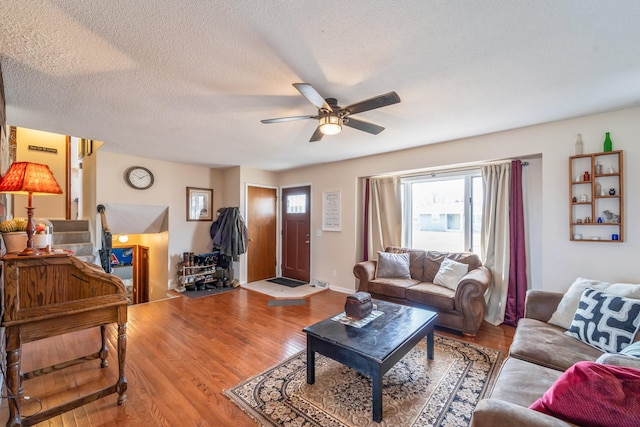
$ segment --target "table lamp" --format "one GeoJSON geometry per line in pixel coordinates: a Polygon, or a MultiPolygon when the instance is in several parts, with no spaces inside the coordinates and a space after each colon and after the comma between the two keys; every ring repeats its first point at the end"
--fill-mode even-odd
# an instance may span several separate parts
{"type": "Polygon", "coordinates": [[[62,190],[56,181],[51,171],[47,165],[27,162],[14,162],[4,176],[0,181],[0,192],[4,193],[19,194],[25,194],[28,196],[27,215],[27,247],[18,255],[39,255],[42,253],[36,248],[34,248],[33,239],[35,228],[33,221],[33,216],[32,195],[62,194],[62,190]]]}

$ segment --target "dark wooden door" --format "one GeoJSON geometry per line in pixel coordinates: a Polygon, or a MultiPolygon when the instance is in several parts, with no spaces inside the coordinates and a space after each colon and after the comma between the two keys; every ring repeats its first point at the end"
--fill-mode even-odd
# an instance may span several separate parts
{"type": "Polygon", "coordinates": [[[282,276],[307,282],[310,280],[310,186],[302,186],[304,187],[286,188],[282,190],[282,276]]]}
{"type": "Polygon", "coordinates": [[[276,208],[277,198],[276,189],[252,186],[248,186],[247,195],[247,222],[248,234],[247,257],[247,283],[275,277],[277,264],[277,229],[276,208]]]}
{"type": "Polygon", "coordinates": [[[136,304],[147,302],[149,301],[149,253],[148,255],[149,248],[147,247],[137,245],[136,247],[134,261],[134,290],[133,303],[136,304]]]}

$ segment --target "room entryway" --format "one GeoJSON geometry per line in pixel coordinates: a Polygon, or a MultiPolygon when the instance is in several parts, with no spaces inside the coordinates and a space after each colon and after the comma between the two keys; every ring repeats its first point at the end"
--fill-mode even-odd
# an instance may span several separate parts
{"type": "Polygon", "coordinates": [[[276,210],[277,196],[275,188],[247,186],[247,227],[248,231],[247,254],[247,282],[251,282],[276,277],[277,257],[277,221],[276,210]]]}
{"type": "Polygon", "coordinates": [[[309,283],[310,277],[310,186],[303,186],[299,187],[285,188],[282,191],[282,276],[298,280],[309,283]]]}

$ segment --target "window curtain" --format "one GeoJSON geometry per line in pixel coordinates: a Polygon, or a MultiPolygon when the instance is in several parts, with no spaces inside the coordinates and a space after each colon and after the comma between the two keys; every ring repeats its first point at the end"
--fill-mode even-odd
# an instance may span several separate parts
{"type": "Polygon", "coordinates": [[[401,196],[401,182],[400,177],[384,177],[382,178],[370,178],[369,182],[370,192],[368,211],[369,216],[368,221],[368,237],[365,237],[368,247],[367,259],[377,259],[377,252],[383,250],[389,246],[399,246],[401,243],[402,221],[401,196]]]}
{"type": "Polygon", "coordinates": [[[525,225],[525,218],[523,200],[523,175],[522,162],[518,160],[514,160],[511,165],[510,218],[510,249],[509,278],[507,298],[507,305],[505,310],[504,323],[513,326],[517,326],[518,320],[524,317],[524,307],[526,292],[528,287],[527,278],[526,246],[525,225]]]}
{"type": "Polygon", "coordinates": [[[362,261],[366,261],[369,260],[369,227],[370,189],[370,180],[368,177],[364,182],[364,192],[363,221],[363,227],[362,231],[363,239],[363,244],[362,261]]]}
{"type": "Polygon", "coordinates": [[[509,269],[510,259],[510,225],[509,210],[511,167],[511,163],[501,163],[481,167],[484,186],[484,204],[481,236],[482,256],[485,266],[493,273],[493,280],[489,290],[485,295],[487,306],[485,314],[485,320],[490,323],[496,325],[503,323],[508,292],[509,269]]]}

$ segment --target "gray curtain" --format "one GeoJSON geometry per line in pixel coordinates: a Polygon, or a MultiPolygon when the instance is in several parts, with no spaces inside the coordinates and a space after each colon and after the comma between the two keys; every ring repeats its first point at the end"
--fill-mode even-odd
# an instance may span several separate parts
{"type": "Polygon", "coordinates": [[[369,211],[370,215],[369,228],[369,238],[368,253],[369,259],[377,259],[377,252],[383,250],[388,246],[401,246],[402,220],[401,197],[401,181],[399,177],[370,178],[370,192],[369,211]]]}
{"type": "Polygon", "coordinates": [[[490,323],[496,325],[503,323],[505,312],[508,289],[510,257],[510,230],[509,211],[510,189],[511,163],[507,163],[490,165],[481,167],[484,185],[484,198],[483,219],[481,235],[482,258],[486,267],[492,272],[493,280],[488,292],[485,296],[487,307],[485,315],[485,320],[490,323]]]}

